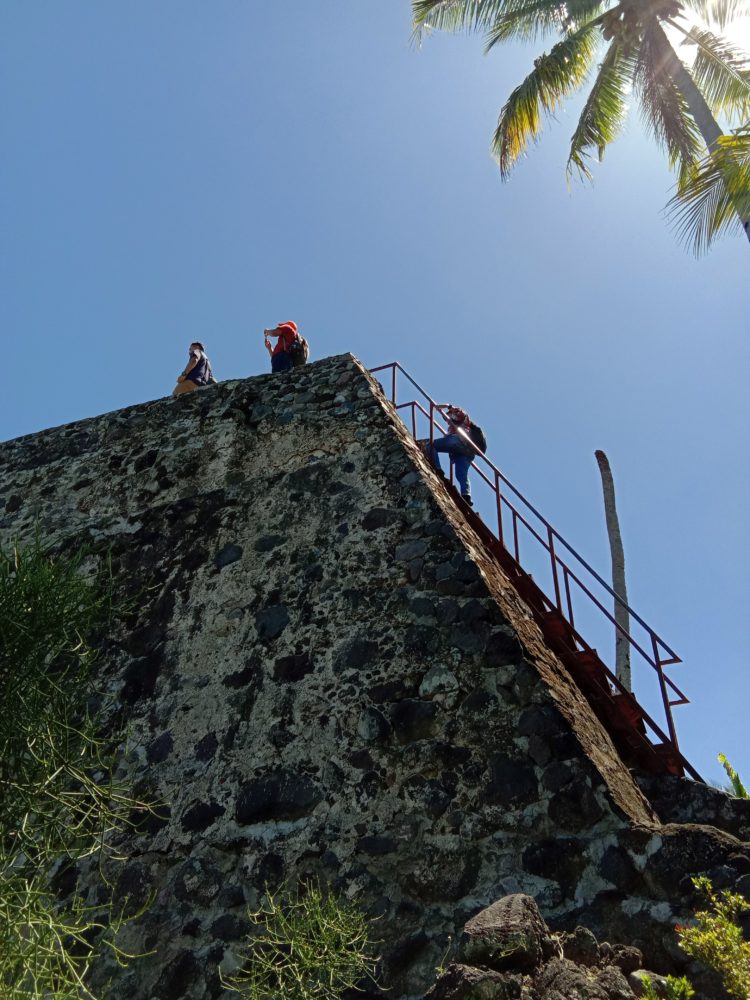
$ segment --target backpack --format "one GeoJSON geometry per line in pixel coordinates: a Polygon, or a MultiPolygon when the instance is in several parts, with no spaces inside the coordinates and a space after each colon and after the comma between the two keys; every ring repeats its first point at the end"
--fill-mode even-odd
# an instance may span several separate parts
{"type": "Polygon", "coordinates": [[[206,356],[206,365],[205,380],[205,384],[218,384],[218,383],[213,373],[210,363],[206,356]]]}
{"type": "Polygon", "coordinates": [[[289,350],[292,361],[293,367],[299,367],[303,365],[307,362],[309,355],[309,347],[308,343],[304,337],[297,332],[289,350]]]}
{"type": "Polygon", "coordinates": [[[485,453],[487,448],[487,443],[485,435],[480,426],[471,421],[470,420],[469,432],[469,436],[472,442],[480,452],[485,453]]]}

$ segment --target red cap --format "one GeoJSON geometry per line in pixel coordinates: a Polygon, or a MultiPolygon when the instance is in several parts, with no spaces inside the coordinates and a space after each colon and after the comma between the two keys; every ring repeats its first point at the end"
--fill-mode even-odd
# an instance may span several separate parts
{"type": "Polygon", "coordinates": [[[277,324],[277,329],[289,329],[292,333],[297,334],[298,332],[297,324],[291,320],[286,322],[277,324]]]}

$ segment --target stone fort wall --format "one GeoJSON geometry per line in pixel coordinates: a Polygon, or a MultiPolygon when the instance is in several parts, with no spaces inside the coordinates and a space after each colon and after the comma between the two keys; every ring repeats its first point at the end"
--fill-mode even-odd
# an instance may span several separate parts
{"type": "MultiPolygon", "coordinates": [[[[129,859],[118,875],[117,893],[135,905],[154,894],[152,906],[126,930],[125,947],[156,953],[123,970],[101,966],[95,980],[114,976],[112,996],[156,1000],[223,996],[219,973],[236,969],[248,906],[257,903],[265,886],[307,874],[321,877],[376,916],[391,997],[422,997],[451,936],[478,910],[508,893],[528,892],[552,927],[590,926],[597,934],[641,947],[653,968],[679,965],[672,928],[692,904],[688,873],[710,871],[732,885],[750,869],[750,814],[730,810],[732,834],[688,822],[662,823],[516,593],[443,491],[377,386],[355,358],[344,354],[286,374],[225,383],[180,398],[159,400],[0,445],[0,538],[5,545],[36,530],[62,551],[86,543],[111,556],[117,581],[138,603],[131,619],[105,641],[99,666],[103,710],[112,727],[128,725],[131,750],[121,766],[137,792],[167,804],[119,845],[129,859]]],[[[96,874],[81,867],[79,878],[93,886],[96,874]]]]}

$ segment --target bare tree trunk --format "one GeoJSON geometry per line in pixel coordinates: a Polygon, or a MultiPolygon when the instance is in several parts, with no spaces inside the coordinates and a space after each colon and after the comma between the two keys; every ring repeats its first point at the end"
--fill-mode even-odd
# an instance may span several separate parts
{"type": "MultiPolygon", "coordinates": [[[[675,51],[663,29],[659,26],[664,52],[667,71],[682,95],[706,145],[709,155],[718,150],[718,141],[723,134],[706,101],[688,69],[675,51]]],[[[750,218],[743,217],[743,213],[739,213],[747,239],[750,241],[750,218]]]]}
{"type": "Polygon", "coordinates": [[[614,614],[616,625],[615,649],[616,653],[616,675],[619,681],[628,691],[632,691],[629,633],[629,616],[625,576],[624,553],[616,507],[613,477],[607,455],[598,449],[595,454],[599,467],[602,481],[605,515],[611,555],[613,589],[623,603],[614,600],[614,614]]]}

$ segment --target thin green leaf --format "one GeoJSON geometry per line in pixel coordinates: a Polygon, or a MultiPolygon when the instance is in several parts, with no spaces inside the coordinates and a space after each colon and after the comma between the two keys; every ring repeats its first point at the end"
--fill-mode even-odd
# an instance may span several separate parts
{"type": "Polygon", "coordinates": [[[600,161],[607,145],[615,139],[622,129],[627,113],[627,97],[632,81],[633,59],[617,40],[613,39],[602,62],[572,138],[567,168],[568,177],[576,167],[582,177],[591,178],[586,161],[590,150],[595,150],[600,161]]]}
{"type": "Polygon", "coordinates": [[[744,122],[750,114],[750,55],[724,38],[716,35],[710,31],[694,27],[684,32],[686,44],[697,45],[695,60],[691,70],[692,75],[713,113],[740,117],[744,122]]]}
{"type": "Polygon", "coordinates": [[[529,41],[534,40],[552,31],[567,32],[576,30],[603,11],[605,5],[599,0],[571,0],[567,3],[551,2],[547,0],[505,0],[502,12],[488,30],[486,37],[486,51],[490,51],[493,47],[511,38],[518,38],[529,41]]]}
{"type": "Polygon", "coordinates": [[[502,109],[493,142],[493,151],[498,159],[503,178],[507,178],[514,163],[525,150],[529,142],[536,139],[541,131],[543,114],[552,116],[563,99],[582,86],[592,67],[596,52],[599,31],[597,22],[591,22],[558,43],[547,53],[535,60],[535,68],[522,84],[513,91],[502,109]]]}
{"type": "Polygon", "coordinates": [[[670,165],[684,171],[696,163],[703,147],[700,133],[690,113],[687,103],[673,77],[674,67],[679,58],[672,48],[658,20],[654,19],[644,30],[634,72],[634,82],[641,104],[641,113],[647,127],[657,142],[665,148],[669,157],[670,165]]]}
{"type": "Polygon", "coordinates": [[[748,16],[747,0],[683,0],[686,6],[698,13],[707,24],[718,27],[722,32],[735,21],[748,16]]]}
{"type": "Polygon", "coordinates": [[[718,150],[703,159],[688,181],[679,187],[677,192],[667,205],[666,211],[679,239],[690,247],[697,256],[706,252],[719,236],[744,229],[743,220],[750,218],[750,127],[720,138],[718,150]]]}

